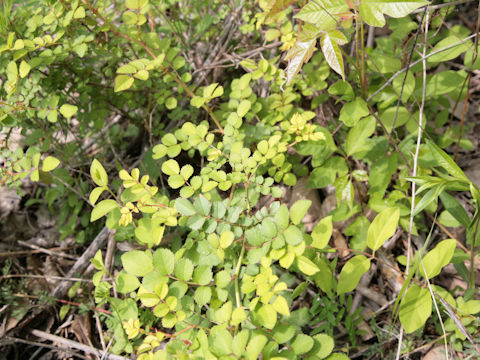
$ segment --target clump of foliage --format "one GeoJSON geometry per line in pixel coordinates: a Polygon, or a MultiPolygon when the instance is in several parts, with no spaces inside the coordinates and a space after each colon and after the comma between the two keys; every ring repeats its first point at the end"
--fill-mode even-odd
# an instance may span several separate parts
{"type": "Polygon", "coordinates": [[[115,272],[105,266],[101,249],[91,261],[97,270],[93,277],[95,302],[112,312],[104,319],[116,353],[136,353],[139,359],[347,359],[362,332],[355,328],[362,320],[361,309],[352,309],[352,295],[365,273],[386,263],[383,247],[390,238],[408,233],[408,247],[388,265],[402,279],[386,331],[392,331],[397,319],[406,333],[419,335],[428,322],[460,352],[479,332],[475,316],[480,309],[473,271],[480,242],[480,190],[444,150],[453,145],[468,150],[472,143],[461,137],[468,128],[462,122],[440,135],[435,131],[449,122],[451,102],[468,101],[467,89],[472,70],[480,68],[470,30],[458,25],[442,30],[448,7],[442,8],[430,24],[428,7],[421,9],[417,24],[408,14],[429,4],[420,0],[361,2],[311,0],[301,7],[293,1],[199,2],[188,8],[176,1],[136,0],[63,1],[24,1],[20,7],[6,1],[0,23],[5,40],[0,49],[2,79],[0,123],[9,140],[10,129],[21,128],[25,149],[3,150],[2,183],[21,189],[21,180],[27,177],[44,185],[36,195],[58,214],[61,239],[73,234],[80,244],[97,232],[103,220],[117,240],[137,244],[137,248],[118,254],[115,272]],[[239,70],[229,70],[213,83],[198,75],[205,72],[190,55],[195,44],[208,43],[234,10],[242,14],[241,34],[286,54],[282,59],[273,52],[267,57],[242,59],[239,70]],[[283,192],[306,176],[310,189],[334,188],[335,207],[308,232],[303,221],[313,202],[306,198],[287,205],[283,192]],[[439,222],[466,228],[468,247],[449,237],[431,240],[426,220],[440,210],[439,222]],[[455,296],[434,282],[444,266],[452,263],[471,289],[455,296]],[[331,237],[337,226],[348,239],[349,259],[339,259],[331,237]],[[386,25],[391,33],[366,47],[366,32],[386,25]],[[462,55],[464,70],[443,70],[439,65],[462,55]],[[341,325],[347,329],[349,345],[334,343],[335,330],[341,325]],[[469,194],[471,216],[453,195],[459,190],[469,194]],[[422,36],[434,45],[426,54],[415,51],[422,36]],[[328,107],[332,113],[328,121],[319,121],[328,107]],[[218,10],[214,15],[202,16],[209,6],[218,10]],[[413,249],[410,237],[421,239],[413,249]],[[352,42],[352,57],[344,52],[352,42]],[[318,39],[322,51],[315,53],[318,39]]]}

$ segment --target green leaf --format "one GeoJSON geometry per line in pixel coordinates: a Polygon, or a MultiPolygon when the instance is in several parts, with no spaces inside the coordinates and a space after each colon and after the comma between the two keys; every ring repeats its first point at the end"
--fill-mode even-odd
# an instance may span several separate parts
{"type": "Polygon", "coordinates": [[[184,216],[191,216],[196,214],[196,211],[194,207],[190,201],[186,199],[182,198],[177,198],[175,201],[175,207],[180,214],[184,216]]]}
{"type": "Polygon", "coordinates": [[[277,321],[277,313],[273,306],[270,304],[263,304],[257,312],[257,315],[259,323],[264,327],[268,329],[273,329],[277,321]]]}
{"type": "Polygon", "coordinates": [[[95,204],[99,197],[103,192],[106,189],[103,187],[95,187],[90,194],[89,198],[89,202],[93,205],[95,204]]]}
{"type": "Polygon", "coordinates": [[[413,216],[417,215],[419,213],[423,210],[429,205],[437,199],[439,194],[444,190],[446,183],[442,183],[438,185],[433,187],[428,191],[425,194],[415,207],[413,214],[413,216]]]}
{"type": "Polygon", "coordinates": [[[66,305],[62,305],[59,312],[59,317],[62,322],[68,313],[70,309],[70,305],[68,304],[66,305]]]}
{"type": "Polygon", "coordinates": [[[192,276],[194,268],[193,264],[190,259],[182,258],[175,265],[174,271],[175,275],[179,280],[188,281],[192,278],[192,276]]]}
{"type": "Polygon", "coordinates": [[[340,0],[312,0],[307,3],[295,17],[311,24],[315,25],[322,30],[326,31],[334,29],[336,26],[338,21],[335,15],[347,12],[350,10],[346,1],[340,0]]]}
{"type": "Polygon", "coordinates": [[[125,6],[130,9],[135,10],[137,10],[142,8],[148,4],[148,0],[125,0],[125,6]]]}
{"type": "Polygon", "coordinates": [[[362,0],[358,6],[358,9],[364,21],[371,26],[382,27],[385,25],[385,21],[384,14],[388,15],[395,18],[400,18],[405,16],[417,8],[427,5],[428,1],[416,0],[362,0]]]}
{"type": "Polygon", "coordinates": [[[132,86],[134,82],[134,78],[130,76],[121,74],[123,75],[118,75],[115,77],[114,86],[114,92],[118,92],[123,91],[128,89],[132,86]]]}
{"type": "Polygon", "coordinates": [[[147,251],[133,250],[123,254],[121,257],[122,264],[125,270],[129,273],[136,276],[143,276],[149,273],[154,270],[152,259],[152,255],[147,251]]]}
{"type": "Polygon", "coordinates": [[[323,359],[330,355],[334,348],[334,341],[332,337],[327,334],[318,334],[313,337],[314,341],[314,345],[312,349],[309,353],[309,356],[315,356],[320,359],[323,359]]]}
{"type": "Polygon", "coordinates": [[[68,119],[70,118],[77,113],[78,109],[78,107],[73,105],[67,104],[63,104],[60,108],[59,110],[62,115],[66,118],[68,119]]]}
{"type": "Polygon", "coordinates": [[[229,247],[232,243],[234,239],[234,234],[232,231],[226,230],[228,231],[223,232],[220,237],[220,247],[223,249],[225,249],[229,247]]]}
{"type": "Polygon", "coordinates": [[[42,171],[47,172],[51,171],[58,167],[58,166],[60,163],[60,161],[56,158],[52,156],[48,156],[43,160],[42,167],[42,171]]]}
{"type": "Polygon", "coordinates": [[[212,269],[210,266],[204,265],[199,265],[195,270],[193,274],[193,280],[196,284],[203,285],[207,285],[211,282],[213,278],[213,274],[212,269]]]}
{"type": "Polygon", "coordinates": [[[30,179],[35,182],[38,181],[39,181],[39,170],[37,169],[35,170],[33,170],[30,176],[30,179]]]}
{"type": "Polygon", "coordinates": [[[287,206],[284,204],[282,204],[275,214],[274,221],[280,230],[284,230],[287,228],[289,221],[289,212],[287,206]]]}
{"type": "Polygon", "coordinates": [[[98,186],[105,187],[108,185],[108,176],[106,172],[100,162],[96,159],[94,159],[91,165],[90,169],[90,173],[93,180],[98,186]]]}
{"type": "Polygon", "coordinates": [[[172,176],[170,175],[175,175],[180,173],[180,168],[176,160],[172,159],[171,159],[169,160],[168,160],[163,163],[161,168],[163,172],[167,175],[172,176]]]}
{"type": "Polygon", "coordinates": [[[82,43],[74,47],[74,50],[81,59],[84,56],[88,49],[88,47],[86,43],[82,43]]]}
{"type": "Polygon", "coordinates": [[[310,200],[308,200],[302,199],[304,200],[299,200],[294,203],[291,207],[290,210],[290,218],[293,224],[297,225],[301,223],[302,220],[306,214],[312,203],[310,200]]]}
{"type": "Polygon", "coordinates": [[[144,81],[148,79],[149,77],[149,72],[147,70],[141,69],[143,70],[140,70],[132,76],[134,76],[134,78],[144,81]]]}
{"type": "Polygon", "coordinates": [[[396,207],[391,208],[387,208],[381,211],[375,218],[370,225],[368,230],[367,241],[367,246],[371,248],[374,251],[378,250],[385,242],[388,239],[393,236],[397,228],[400,216],[400,210],[396,207]]]}
{"type": "Polygon", "coordinates": [[[358,121],[350,130],[347,136],[346,147],[347,155],[350,156],[362,151],[370,150],[372,145],[366,142],[367,138],[368,138],[374,133],[376,126],[376,120],[373,116],[369,116],[365,118],[358,121]]]}
{"type": "Polygon", "coordinates": [[[350,360],[350,358],[346,355],[343,353],[332,353],[331,355],[326,358],[326,360],[350,360]]]}
{"type": "Polygon", "coordinates": [[[243,117],[247,114],[251,107],[251,102],[248,100],[242,100],[238,106],[237,110],[237,114],[239,117],[243,117]]]}
{"type": "Polygon", "coordinates": [[[52,123],[53,123],[57,122],[58,114],[57,110],[55,109],[51,109],[47,116],[47,120],[52,123]]]}
{"type": "Polygon", "coordinates": [[[212,294],[211,287],[205,286],[200,286],[195,290],[194,297],[195,302],[201,307],[205,305],[210,302],[212,294]]]}
{"type": "Polygon", "coordinates": [[[297,356],[298,355],[304,354],[311,350],[314,344],[314,342],[313,338],[307,335],[303,334],[298,334],[294,339],[291,344],[291,347],[297,356]]]}
{"type": "Polygon", "coordinates": [[[75,11],[73,15],[73,18],[76,19],[80,19],[85,18],[85,9],[82,7],[78,7],[75,11]]]}
{"type": "Polygon", "coordinates": [[[208,216],[210,215],[211,207],[211,203],[205,196],[201,195],[196,198],[194,203],[194,207],[198,212],[200,214],[204,216],[208,216]]]}
{"type": "Polygon", "coordinates": [[[129,293],[136,290],[140,285],[140,283],[137,277],[130,274],[122,270],[118,275],[115,281],[117,291],[121,293],[129,293]]]}
{"type": "Polygon", "coordinates": [[[205,103],[206,100],[203,97],[195,96],[190,100],[191,105],[197,108],[198,108],[202,107],[205,103]]]}
{"type": "Polygon", "coordinates": [[[278,324],[273,330],[273,338],[277,343],[282,344],[283,344],[287,342],[291,339],[292,339],[296,332],[295,327],[287,324],[278,324]]]}
{"type": "Polygon", "coordinates": [[[15,61],[10,61],[12,62],[9,62],[6,68],[7,77],[9,81],[14,82],[16,82],[18,79],[18,69],[17,65],[15,61]]]}
{"type": "Polygon", "coordinates": [[[462,181],[469,183],[470,182],[468,178],[465,174],[450,156],[444,152],[444,151],[431,141],[427,140],[427,144],[436,161],[438,162],[440,166],[446,170],[450,175],[457,178],[462,181]]]}
{"type": "Polygon", "coordinates": [[[206,220],[206,219],[204,216],[200,215],[194,215],[188,219],[187,224],[192,230],[198,230],[202,227],[206,220]]]}
{"type": "Polygon", "coordinates": [[[119,67],[116,72],[118,74],[132,74],[137,72],[137,68],[131,64],[126,64],[124,65],[119,67]]]}
{"type": "Polygon", "coordinates": [[[341,109],[339,118],[346,126],[351,127],[355,125],[361,118],[368,115],[369,113],[368,107],[365,101],[362,98],[358,97],[352,102],[346,103],[341,109]]]}
{"type": "Polygon", "coordinates": [[[318,249],[322,249],[326,247],[332,235],[333,229],[333,223],[332,216],[327,216],[318,222],[314,228],[311,235],[313,240],[311,246],[318,249]]]}
{"type": "Polygon", "coordinates": [[[470,219],[466,211],[456,198],[455,198],[447,192],[441,192],[439,196],[441,201],[448,212],[464,227],[468,227],[470,223],[470,219]]]}
{"type": "Polygon", "coordinates": [[[244,329],[234,336],[234,338],[232,344],[232,349],[235,355],[236,355],[240,358],[241,357],[245,354],[245,348],[247,344],[250,332],[250,331],[244,329]]]}
{"type": "Polygon", "coordinates": [[[419,267],[421,275],[430,279],[439,274],[444,266],[448,264],[452,258],[456,247],[456,240],[452,239],[449,239],[439,242],[436,247],[427,253],[422,260],[424,267],[420,263],[419,267]]]}
{"type": "Polygon", "coordinates": [[[284,236],[287,243],[293,246],[300,244],[303,240],[303,235],[301,230],[297,227],[293,225],[291,225],[283,232],[284,236]]]}
{"type": "Polygon", "coordinates": [[[458,89],[458,84],[461,84],[464,80],[466,76],[466,72],[460,71],[449,70],[443,71],[437,73],[427,80],[426,96],[429,97],[431,96],[436,97],[440,96],[444,94],[450,93],[458,89]]]}
{"type": "Polygon", "coordinates": [[[107,199],[100,202],[94,207],[91,213],[91,217],[90,220],[91,222],[95,221],[100,218],[109,213],[113,210],[117,208],[119,208],[119,206],[116,201],[111,199],[107,199]]]}
{"type": "Polygon", "coordinates": [[[173,189],[177,189],[181,187],[185,184],[185,180],[182,175],[178,174],[174,174],[174,175],[169,176],[168,181],[168,185],[173,189]]]}
{"type": "Polygon", "coordinates": [[[19,70],[19,74],[21,78],[25,78],[28,74],[30,71],[31,67],[28,63],[23,60],[20,64],[19,70]]]}
{"type": "Polygon", "coordinates": [[[406,332],[411,333],[422,327],[430,316],[432,311],[432,300],[429,291],[417,285],[412,285],[407,291],[400,304],[399,315],[400,321],[406,332]]]}
{"type": "Polygon", "coordinates": [[[288,173],[284,175],[283,180],[285,184],[285,185],[289,186],[293,186],[295,185],[297,180],[295,175],[292,173],[288,173]]]}
{"type": "Polygon", "coordinates": [[[153,266],[160,274],[165,275],[169,275],[173,273],[175,264],[175,259],[174,255],[170,249],[160,248],[155,251],[153,255],[153,266]]]}
{"type": "Polygon", "coordinates": [[[215,284],[219,289],[227,287],[231,282],[232,280],[232,278],[229,273],[225,270],[220,270],[222,271],[217,272],[215,276],[215,284]]]}
{"type": "Polygon", "coordinates": [[[296,258],[296,262],[298,267],[301,272],[309,276],[316,274],[319,270],[318,266],[305,256],[300,256],[296,258]]]}
{"type": "Polygon", "coordinates": [[[246,358],[249,360],[257,360],[264,347],[267,343],[268,340],[266,336],[259,334],[257,334],[252,337],[248,343],[246,350],[246,358]]]}
{"type": "MultiPolygon", "coordinates": [[[[400,106],[397,113],[397,106],[392,106],[384,111],[381,115],[380,119],[387,130],[387,131],[392,132],[393,121],[396,113],[397,117],[395,123],[395,128],[399,127],[406,124],[411,118],[409,111],[404,106],[400,106]]],[[[407,91],[406,93],[407,82],[404,87],[404,91],[402,99],[408,95],[407,91]]],[[[397,90],[399,94],[401,89],[401,84],[397,86],[400,88],[397,90]]],[[[394,79],[402,78],[400,76],[394,79]]],[[[415,83],[411,86],[414,88],[415,83]]],[[[403,100],[405,103],[408,99],[403,100]]],[[[408,75],[409,73],[413,77],[409,71],[408,75]]]]}
{"type": "Polygon", "coordinates": [[[231,353],[232,351],[232,336],[228,330],[224,329],[219,329],[221,330],[216,331],[214,335],[214,339],[212,349],[216,354],[221,355],[227,355],[231,353]]]}
{"type": "Polygon", "coordinates": [[[215,321],[222,324],[226,323],[230,320],[232,312],[232,301],[228,301],[222,305],[219,309],[215,311],[214,320],[215,321]]]}
{"type": "Polygon", "coordinates": [[[166,99],[165,104],[166,108],[170,110],[172,110],[176,108],[177,106],[177,99],[174,97],[170,97],[166,99]]]}
{"type": "Polygon", "coordinates": [[[463,37],[458,34],[454,34],[444,38],[437,43],[435,45],[431,50],[431,52],[441,51],[436,54],[429,57],[427,61],[431,63],[448,61],[453,59],[472,48],[473,46],[471,41],[466,41],[456,46],[454,46],[446,50],[440,51],[445,48],[459,42],[463,37]]]}
{"type": "Polygon", "coordinates": [[[369,259],[362,255],[357,255],[350,259],[343,267],[341,271],[339,276],[337,288],[337,292],[339,295],[354,290],[364,273],[368,271],[370,267],[370,259],[369,259]]]}
{"type": "Polygon", "coordinates": [[[242,308],[237,308],[233,310],[232,314],[231,323],[233,326],[237,326],[247,318],[247,314],[245,310],[242,308]]]}
{"type": "Polygon", "coordinates": [[[272,304],[273,308],[279,313],[286,316],[289,316],[290,314],[289,306],[287,301],[284,297],[279,295],[279,296],[276,297],[272,304]]]}
{"type": "Polygon", "coordinates": [[[480,300],[470,300],[463,303],[458,304],[458,310],[460,314],[471,315],[472,315],[476,314],[480,312],[480,300]]]}
{"type": "MultiPolygon", "coordinates": [[[[344,68],[344,64],[342,54],[337,39],[333,38],[331,33],[324,33],[320,38],[320,42],[321,48],[327,62],[333,70],[339,74],[345,80],[344,68]]],[[[345,40],[346,43],[346,37],[345,40]]]]}

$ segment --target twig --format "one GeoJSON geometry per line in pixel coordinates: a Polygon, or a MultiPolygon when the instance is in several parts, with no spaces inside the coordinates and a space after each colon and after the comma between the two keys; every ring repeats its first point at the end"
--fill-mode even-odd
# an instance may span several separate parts
{"type": "MultiPolygon", "coordinates": [[[[462,136],[464,121],[467,109],[470,92],[470,87],[473,71],[473,67],[477,59],[478,55],[478,37],[476,37],[474,43],[474,49],[470,68],[468,72],[467,89],[467,93],[464,101],[461,120],[460,125],[459,133],[455,149],[455,156],[454,158],[457,162],[458,156],[460,143],[462,136]]],[[[480,3],[477,8],[477,16],[475,28],[475,33],[478,34],[480,29],[480,3]]]]}
{"type": "MultiPolygon", "coordinates": [[[[429,13],[425,10],[426,15],[425,19],[424,40],[423,54],[422,58],[423,70],[422,97],[419,112],[419,122],[416,147],[413,159],[413,170],[412,175],[414,178],[417,174],[418,159],[422,137],[423,123],[423,115],[426,93],[426,58],[428,29],[429,13]]],[[[407,236],[407,259],[405,273],[407,279],[410,271],[411,251],[412,234],[414,218],[416,186],[416,183],[412,181],[412,190],[411,192],[412,196],[410,214],[408,235],[407,236]]],[[[396,359],[400,359],[404,330],[402,325],[400,329],[396,359]]],[[[407,71],[410,66],[408,64],[407,71]]]]}
{"type": "MultiPolygon", "coordinates": [[[[238,26],[237,21],[237,17],[243,7],[243,0],[235,12],[231,13],[225,21],[224,30],[220,38],[217,42],[214,47],[209,53],[207,57],[203,63],[208,67],[218,55],[219,53],[223,51],[233,35],[238,26]]],[[[197,86],[206,78],[211,69],[207,67],[207,69],[201,71],[198,78],[196,79],[195,84],[197,86]]]]}
{"type": "Polygon", "coordinates": [[[92,282],[92,280],[90,279],[86,279],[70,277],[52,276],[48,275],[44,275],[22,274],[7,274],[9,275],[0,276],[0,279],[17,278],[31,278],[46,279],[57,280],[73,282],[92,282]]]}
{"type": "MultiPolygon", "coordinates": [[[[452,48],[461,44],[477,36],[477,34],[473,34],[457,42],[428,54],[410,64],[408,68],[410,68],[434,55],[452,48]]],[[[390,84],[391,84],[393,80],[407,70],[407,66],[397,72],[389,78],[389,80],[385,83],[371,95],[368,97],[367,102],[368,102],[379,93],[383,90],[390,84]]]]}
{"type": "Polygon", "coordinates": [[[50,334],[46,332],[39,330],[35,329],[31,331],[31,334],[40,338],[47,340],[65,345],[65,347],[77,349],[82,351],[87,354],[93,354],[97,356],[101,356],[107,360],[128,360],[128,358],[121,356],[108,353],[104,351],[72,340],[66,339],[62,337],[50,334]]]}
{"type": "Polygon", "coordinates": [[[410,14],[414,14],[421,13],[426,8],[428,8],[428,11],[431,11],[439,9],[445,7],[458,5],[466,3],[472,2],[475,0],[459,0],[448,3],[441,4],[430,6],[426,6],[415,10],[410,14]]]}
{"type": "Polygon", "coordinates": [[[197,69],[192,73],[193,75],[198,72],[219,66],[226,63],[231,62],[235,65],[241,61],[237,59],[243,59],[248,58],[270,48],[276,48],[283,43],[281,41],[277,41],[270,44],[267,44],[263,46],[247,51],[241,54],[231,54],[233,55],[226,54],[227,58],[210,64],[201,68],[197,69]]]}
{"type": "Polygon", "coordinates": [[[28,345],[46,348],[54,350],[59,350],[64,351],[72,355],[81,359],[90,360],[92,360],[90,358],[79,354],[68,348],[47,344],[42,343],[40,342],[32,341],[14,337],[8,336],[0,343],[4,345],[11,343],[22,343],[28,345]]]}
{"type": "Polygon", "coordinates": [[[57,256],[66,258],[74,260],[77,260],[78,257],[50,250],[46,249],[34,244],[31,244],[27,242],[20,240],[16,241],[21,245],[38,251],[47,254],[51,256],[57,256]]]}
{"type": "MultiPolygon", "coordinates": [[[[394,132],[395,126],[398,116],[401,100],[403,96],[404,88],[407,79],[409,68],[410,70],[410,64],[412,60],[414,51],[418,40],[418,37],[420,33],[420,29],[418,29],[415,35],[415,36],[411,51],[410,51],[408,59],[404,78],[402,82],[399,101],[397,103],[396,109],[392,124],[390,135],[394,132]]],[[[423,23],[423,21],[427,12],[427,7],[425,7],[420,23],[423,23]]]]}
{"type": "MultiPolygon", "coordinates": [[[[109,230],[105,225],[104,227],[85,251],[68,272],[65,277],[67,278],[73,277],[77,273],[82,273],[89,264],[90,259],[94,256],[96,252],[104,246],[108,236],[109,230]]],[[[70,285],[70,281],[64,280],[49,294],[54,297],[59,298],[63,297],[70,285]]]]}

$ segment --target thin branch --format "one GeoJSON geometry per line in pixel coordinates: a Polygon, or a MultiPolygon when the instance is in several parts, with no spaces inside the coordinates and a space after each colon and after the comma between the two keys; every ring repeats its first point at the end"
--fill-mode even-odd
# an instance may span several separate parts
{"type": "Polygon", "coordinates": [[[4,339],[0,344],[5,345],[17,343],[20,343],[32,346],[36,346],[40,348],[46,348],[57,351],[60,350],[72,355],[81,359],[87,360],[91,360],[90,358],[79,354],[68,348],[55,345],[46,344],[39,342],[8,336],[7,335],[4,339]]]}
{"type": "Polygon", "coordinates": [[[429,58],[434,55],[452,48],[461,44],[469,40],[478,36],[478,34],[473,34],[455,43],[438,50],[432,52],[415,61],[408,66],[398,71],[393,75],[389,79],[386,83],[385,83],[371,95],[369,97],[366,102],[368,102],[379,93],[383,90],[390,84],[391,84],[394,79],[410,68],[419,63],[429,58]]]}
{"type": "MultiPolygon", "coordinates": [[[[422,60],[423,68],[422,96],[419,111],[419,123],[415,153],[413,159],[413,170],[412,175],[414,178],[417,174],[418,160],[422,137],[423,123],[423,117],[426,94],[426,53],[427,49],[429,13],[426,11],[424,35],[424,43],[422,60]]],[[[408,235],[407,238],[407,259],[405,272],[407,279],[410,271],[411,251],[412,234],[414,219],[416,183],[412,181],[412,190],[411,192],[412,196],[410,214],[408,235]]],[[[400,359],[404,330],[402,325],[400,331],[396,356],[396,360],[400,359]]]]}
{"type": "Polygon", "coordinates": [[[31,331],[31,334],[40,338],[65,345],[65,347],[80,350],[87,354],[91,354],[99,356],[107,360],[128,360],[128,358],[122,356],[111,354],[99,349],[71,340],[58,336],[50,334],[46,332],[39,330],[35,329],[31,331]]]}
{"type": "Polygon", "coordinates": [[[410,14],[414,14],[421,13],[424,9],[428,8],[428,11],[431,11],[439,9],[445,7],[458,5],[471,2],[475,1],[473,0],[458,0],[452,2],[441,4],[430,6],[426,6],[415,10],[410,14]]]}

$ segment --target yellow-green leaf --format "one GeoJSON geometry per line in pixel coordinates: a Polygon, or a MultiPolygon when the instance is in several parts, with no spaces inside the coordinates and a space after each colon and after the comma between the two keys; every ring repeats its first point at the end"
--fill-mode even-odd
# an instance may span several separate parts
{"type": "Polygon", "coordinates": [[[108,184],[108,176],[106,172],[100,162],[96,159],[94,159],[91,165],[90,172],[92,178],[94,182],[98,185],[102,187],[106,187],[108,184]]]}
{"type": "Polygon", "coordinates": [[[442,268],[449,263],[454,253],[456,246],[456,240],[452,239],[449,239],[442,241],[433,249],[426,254],[422,260],[423,266],[420,264],[419,268],[421,273],[424,278],[426,276],[430,279],[437,275],[441,272],[442,268]]]}
{"type": "Polygon", "coordinates": [[[27,62],[23,60],[20,64],[19,70],[19,74],[21,78],[23,78],[27,76],[30,71],[31,67],[27,62]]]}
{"type": "Polygon", "coordinates": [[[384,244],[386,240],[393,236],[397,228],[400,216],[400,210],[396,206],[391,208],[387,208],[381,211],[375,218],[370,225],[368,230],[367,239],[367,246],[371,248],[374,252],[378,249],[384,244]]]}
{"type": "Polygon", "coordinates": [[[299,268],[301,272],[309,276],[313,275],[319,271],[319,270],[318,266],[305,256],[298,256],[296,260],[298,268],[299,268]]]}
{"type": "Polygon", "coordinates": [[[279,313],[283,315],[288,316],[290,315],[289,307],[287,302],[285,298],[284,297],[279,295],[276,298],[272,304],[273,308],[279,313]]]}
{"type": "Polygon", "coordinates": [[[337,293],[340,294],[348,292],[354,290],[364,273],[367,272],[370,267],[370,259],[369,259],[362,255],[357,255],[350,259],[343,267],[340,273],[338,281],[337,289],[337,293]]]}
{"type": "Polygon", "coordinates": [[[47,172],[54,170],[60,163],[60,161],[56,158],[52,156],[48,156],[43,160],[42,167],[42,171],[47,172]]]}
{"type": "Polygon", "coordinates": [[[432,311],[432,301],[430,292],[428,290],[417,285],[412,285],[407,291],[400,304],[399,315],[400,321],[407,333],[411,333],[422,327],[430,316],[432,311]]]}
{"type": "Polygon", "coordinates": [[[114,92],[118,92],[123,91],[128,89],[132,86],[134,82],[134,78],[130,76],[126,75],[118,75],[115,77],[114,86],[114,92]]]}
{"type": "Polygon", "coordinates": [[[78,110],[78,107],[73,105],[67,104],[63,104],[60,108],[59,110],[62,115],[66,118],[68,119],[75,115],[78,110]]]}
{"type": "Polygon", "coordinates": [[[120,207],[119,206],[116,201],[111,199],[107,199],[100,202],[95,206],[91,213],[91,216],[90,221],[92,222],[98,219],[107,214],[116,208],[120,207]]]}

